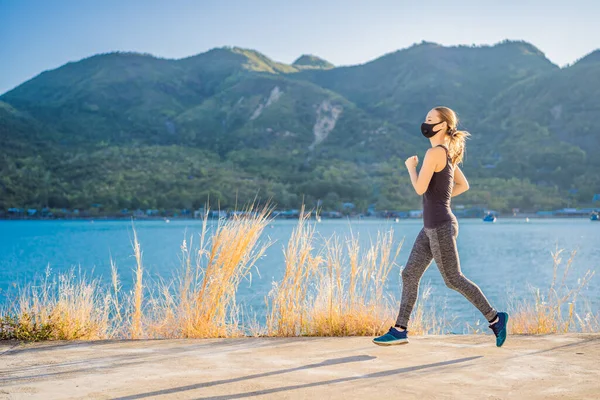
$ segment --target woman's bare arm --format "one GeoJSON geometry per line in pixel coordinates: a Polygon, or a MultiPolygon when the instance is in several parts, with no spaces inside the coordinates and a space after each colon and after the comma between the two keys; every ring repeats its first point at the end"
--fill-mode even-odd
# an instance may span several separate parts
{"type": "Polygon", "coordinates": [[[466,178],[460,168],[456,164],[454,171],[454,180],[455,184],[452,191],[451,197],[457,196],[467,191],[470,187],[468,182],[466,178]]]}
{"type": "MultiPolygon", "coordinates": [[[[416,168],[416,164],[411,166],[407,165],[407,166],[413,187],[418,195],[422,195],[427,189],[434,172],[439,162],[446,154],[444,150],[440,148],[431,148],[426,152],[420,172],[417,173],[416,168]]],[[[406,161],[409,163],[410,158],[406,161]]]]}

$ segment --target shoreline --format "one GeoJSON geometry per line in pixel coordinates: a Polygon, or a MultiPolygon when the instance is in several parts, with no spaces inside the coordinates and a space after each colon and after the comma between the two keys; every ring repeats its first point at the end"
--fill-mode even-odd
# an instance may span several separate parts
{"type": "MultiPolygon", "coordinates": [[[[184,217],[135,217],[101,216],[99,217],[54,218],[12,218],[0,217],[0,221],[132,221],[163,221],[167,220],[172,221],[202,221],[202,218],[184,217]]],[[[554,219],[559,219],[574,220],[581,219],[590,220],[589,215],[578,215],[574,216],[564,215],[552,215],[520,214],[516,216],[512,215],[499,215],[496,219],[508,219],[512,220],[527,219],[539,219],[543,220],[554,219]]],[[[394,221],[396,218],[370,217],[347,216],[349,217],[334,218],[322,217],[321,221],[352,220],[361,221],[365,220],[372,221],[384,221],[389,220],[394,221]]],[[[408,217],[410,218],[397,218],[400,221],[422,221],[422,218],[408,217]]],[[[299,218],[274,218],[273,221],[297,221],[299,218]]],[[[482,220],[482,217],[475,217],[457,216],[457,219],[482,220]]],[[[208,218],[208,220],[218,221],[219,218],[208,218]]],[[[308,220],[316,220],[313,216],[308,220]]],[[[226,220],[232,218],[221,218],[226,220]]]]}

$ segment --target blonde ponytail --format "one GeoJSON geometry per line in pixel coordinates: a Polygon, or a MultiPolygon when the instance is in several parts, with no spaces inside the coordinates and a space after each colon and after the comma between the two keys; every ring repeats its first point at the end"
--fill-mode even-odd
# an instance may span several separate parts
{"type": "Polygon", "coordinates": [[[435,109],[439,114],[441,119],[446,122],[448,127],[446,134],[450,137],[449,148],[449,155],[454,166],[462,162],[466,149],[466,139],[471,136],[469,132],[457,130],[459,120],[455,112],[451,109],[447,107],[436,107],[435,109]]]}
{"type": "Polygon", "coordinates": [[[462,162],[465,153],[466,147],[466,139],[470,136],[469,132],[465,131],[452,131],[453,133],[449,135],[450,137],[449,149],[449,153],[452,163],[454,166],[462,162]]]}

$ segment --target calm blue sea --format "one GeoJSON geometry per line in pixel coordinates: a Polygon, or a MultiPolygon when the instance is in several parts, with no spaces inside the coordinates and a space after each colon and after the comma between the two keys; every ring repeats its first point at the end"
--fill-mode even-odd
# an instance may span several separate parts
{"type": "MultiPolygon", "coordinates": [[[[553,266],[551,254],[557,247],[565,249],[563,259],[565,263],[571,250],[578,250],[567,282],[572,286],[589,270],[600,271],[600,224],[586,219],[533,219],[529,221],[500,218],[495,224],[473,219],[461,219],[458,244],[463,273],[480,286],[493,305],[502,310],[510,300],[530,296],[532,286],[541,288],[545,292],[552,280],[553,266]]],[[[48,265],[54,273],[80,267],[88,276],[98,277],[108,284],[110,278],[110,258],[116,262],[125,291],[131,287],[135,265],[132,248],[133,229],[130,221],[0,221],[0,303],[5,303],[16,286],[33,282],[36,276],[42,277],[48,265]]],[[[150,278],[170,278],[180,267],[180,245],[185,238],[198,241],[202,221],[182,221],[172,220],[169,224],[162,221],[136,221],[135,226],[142,248],[144,266],[150,278]]],[[[281,278],[285,268],[283,250],[295,225],[296,221],[274,221],[264,232],[263,240],[276,240],[257,265],[260,276],[254,271],[251,284],[245,280],[240,285],[237,298],[239,304],[252,307],[261,321],[265,313],[264,297],[270,289],[273,281],[281,278]]],[[[340,236],[359,235],[363,249],[376,239],[378,231],[384,232],[393,228],[396,242],[405,241],[397,261],[400,266],[405,264],[412,245],[422,225],[421,220],[402,220],[398,222],[382,220],[325,220],[316,224],[318,234],[328,238],[335,233],[340,236]]],[[[460,295],[446,288],[434,262],[423,277],[423,283],[430,283],[436,304],[445,308],[446,314],[455,317],[456,332],[461,334],[468,323],[484,322],[477,310],[460,295]]],[[[594,276],[582,296],[597,314],[600,307],[600,276],[594,276]]],[[[387,292],[400,296],[399,267],[390,273],[387,292]]]]}

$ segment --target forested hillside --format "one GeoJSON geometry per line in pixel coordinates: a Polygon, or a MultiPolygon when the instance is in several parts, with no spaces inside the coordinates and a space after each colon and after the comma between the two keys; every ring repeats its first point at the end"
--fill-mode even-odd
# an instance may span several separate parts
{"type": "Polygon", "coordinates": [[[593,193],[600,193],[600,135],[597,130],[600,113],[600,51],[593,52],[570,67],[558,68],[530,43],[506,41],[491,47],[445,47],[432,43],[421,43],[358,66],[338,67],[315,56],[303,55],[291,65],[275,62],[257,51],[235,48],[221,48],[180,60],[166,60],[143,54],[125,53],[100,54],[45,72],[0,96],[0,209],[15,207],[87,208],[96,203],[109,210],[144,208],[194,208],[203,205],[208,196],[223,207],[254,199],[271,197],[283,208],[324,201],[324,207],[337,210],[343,202],[352,202],[364,210],[371,203],[379,209],[405,210],[420,207],[420,198],[412,191],[403,159],[417,153],[421,160],[429,144],[418,129],[428,109],[442,104],[457,110],[464,128],[471,133],[463,168],[472,190],[452,201],[456,204],[481,205],[505,211],[515,208],[533,210],[592,204],[593,193]]]}

